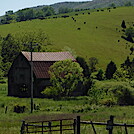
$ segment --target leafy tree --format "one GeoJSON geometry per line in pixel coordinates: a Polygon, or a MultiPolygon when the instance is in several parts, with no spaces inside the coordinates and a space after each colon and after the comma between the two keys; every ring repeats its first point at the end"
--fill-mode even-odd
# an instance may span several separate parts
{"type": "Polygon", "coordinates": [[[28,20],[34,19],[34,15],[35,17],[33,9],[28,9],[26,10],[25,11],[25,19],[28,20]]]}
{"type": "Polygon", "coordinates": [[[34,31],[34,30],[30,32],[26,32],[19,34],[21,35],[16,35],[16,38],[19,43],[20,45],[21,43],[21,49],[27,51],[31,51],[29,47],[30,42],[31,43],[34,45],[35,44],[39,44],[35,46],[34,47],[34,51],[39,51],[37,52],[41,51],[45,51],[43,50],[45,49],[47,45],[51,45],[52,44],[49,38],[45,32],[41,30],[37,31],[38,30],[34,31]]]}
{"type": "Polygon", "coordinates": [[[121,26],[122,28],[126,28],[126,25],[124,20],[123,19],[121,26]]]}
{"type": "Polygon", "coordinates": [[[60,7],[58,12],[60,13],[58,14],[64,13],[68,13],[73,11],[73,9],[64,7],[60,7]]]}
{"type": "Polygon", "coordinates": [[[20,22],[21,21],[25,21],[26,19],[25,20],[25,15],[23,11],[21,10],[20,9],[17,13],[16,21],[20,22]]]}
{"type": "Polygon", "coordinates": [[[50,6],[47,6],[42,9],[42,10],[44,13],[44,17],[54,15],[55,13],[54,9],[50,6]]]}
{"type": "Polygon", "coordinates": [[[106,79],[110,79],[113,78],[113,74],[115,73],[117,69],[116,65],[112,60],[107,66],[105,74],[106,78],[106,79]]]}
{"type": "Polygon", "coordinates": [[[1,55],[2,57],[2,68],[6,76],[7,74],[7,73],[11,65],[11,64],[16,57],[20,51],[20,49],[19,45],[16,41],[14,37],[10,34],[8,34],[4,39],[2,43],[1,55]]]}
{"type": "Polygon", "coordinates": [[[1,24],[10,24],[11,23],[13,19],[13,15],[5,15],[1,20],[1,24]]]}
{"type": "Polygon", "coordinates": [[[13,10],[10,10],[6,12],[5,15],[12,15],[13,14],[13,10]]]}
{"type": "Polygon", "coordinates": [[[2,57],[0,55],[0,78],[4,76],[4,74],[2,64],[2,57]]]}
{"type": "Polygon", "coordinates": [[[102,69],[99,69],[97,75],[96,74],[97,80],[101,80],[100,81],[104,79],[104,73],[102,69]]]}
{"type": "Polygon", "coordinates": [[[130,51],[131,51],[130,55],[132,55],[134,51],[134,47],[132,47],[134,46],[130,47],[130,51]]]}
{"type": "Polygon", "coordinates": [[[125,6],[132,6],[132,5],[131,1],[127,1],[125,4],[125,6]]]}
{"type": "Polygon", "coordinates": [[[115,7],[116,6],[115,3],[111,3],[110,6],[111,7],[115,7]]]}
{"type": "Polygon", "coordinates": [[[96,66],[98,63],[98,59],[94,57],[90,57],[92,58],[89,58],[89,68],[91,72],[91,73],[96,71],[96,66]]]}
{"type": "Polygon", "coordinates": [[[130,27],[126,29],[125,34],[128,38],[129,34],[131,37],[134,37],[134,28],[132,27],[130,27]]]}
{"type": "Polygon", "coordinates": [[[129,70],[128,68],[129,75],[132,80],[134,80],[134,58],[131,63],[129,70]]]}
{"type": "Polygon", "coordinates": [[[13,62],[13,61],[20,51],[20,48],[15,39],[11,34],[8,34],[4,39],[2,43],[2,46],[1,55],[3,59],[2,61],[5,63],[8,62],[13,62]]]}
{"type": "Polygon", "coordinates": [[[127,58],[123,64],[121,64],[121,69],[122,67],[123,71],[127,72],[127,78],[132,79],[134,79],[134,60],[133,58],[132,62],[128,56],[127,58]]]}
{"type": "Polygon", "coordinates": [[[42,10],[38,10],[40,11],[36,11],[35,14],[35,18],[39,18],[44,17],[44,14],[42,10]]]}
{"type": "Polygon", "coordinates": [[[12,63],[10,62],[3,62],[1,63],[2,65],[2,71],[4,76],[7,77],[9,69],[10,69],[12,63]]]}
{"type": "Polygon", "coordinates": [[[129,56],[127,56],[127,58],[123,64],[121,64],[121,67],[125,69],[128,69],[130,67],[131,63],[129,56]]]}
{"type": "Polygon", "coordinates": [[[89,78],[91,74],[90,73],[89,68],[87,64],[87,63],[84,58],[78,56],[76,59],[77,61],[83,69],[83,72],[84,76],[89,78]]]}
{"type": "MultiPolygon", "coordinates": [[[[83,76],[82,72],[83,70],[77,62],[73,62],[72,60],[63,60],[65,61],[61,61],[55,62],[50,68],[50,72],[49,70],[50,76],[50,80],[53,86],[53,89],[57,91],[53,91],[56,92],[57,96],[61,97],[62,96],[70,96],[73,90],[74,91],[77,87],[78,83],[83,81],[83,76]]],[[[44,92],[45,94],[45,91],[44,92]]]]}
{"type": "Polygon", "coordinates": [[[118,68],[115,73],[114,72],[113,78],[119,81],[127,81],[129,79],[129,75],[127,70],[125,70],[122,68],[118,68]]]}
{"type": "Polygon", "coordinates": [[[23,21],[30,20],[35,18],[35,13],[33,9],[31,8],[28,8],[20,10],[17,12],[17,19],[15,20],[19,21],[23,21]]]}

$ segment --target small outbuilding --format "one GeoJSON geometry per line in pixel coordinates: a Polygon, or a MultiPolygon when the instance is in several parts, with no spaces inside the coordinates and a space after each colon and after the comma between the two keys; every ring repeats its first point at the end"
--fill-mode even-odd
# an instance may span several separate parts
{"type": "MultiPolygon", "coordinates": [[[[8,96],[23,97],[30,97],[31,95],[31,73],[31,52],[20,52],[20,53],[14,61],[8,73],[8,96]]],[[[44,87],[51,85],[50,81],[50,77],[48,71],[49,71],[49,67],[55,63],[57,61],[65,60],[68,59],[72,59],[72,61],[76,61],[76,59],[68,52],[32,52],[33,73],[33,96],[36,97],[42,97],[44,96],[40,93],[46,88],[44,87]]]]}

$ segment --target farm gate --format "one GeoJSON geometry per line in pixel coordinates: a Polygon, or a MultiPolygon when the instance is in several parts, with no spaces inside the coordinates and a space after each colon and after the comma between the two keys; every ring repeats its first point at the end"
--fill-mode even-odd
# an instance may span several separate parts
{"type": "MultiPolygon", "coordinates": [[[[94,134],[97,134],[97,132],[95,128],[95,125],[104,126],[107,131],[107,134],[113,134],[113,128],[118,126],[120,127],[124,127],[124,130],[125,134],[129,134],[128,132],[128,128],[130,127],[134,127],[134,124],[125,124],[127,123],[122,124],[114,123],[114,116],[110,116],[110,118],[106,123],[102,122],[83,121],[80,120],[80,116],[76,116],[78,117],[74,119],[74,118],[67,119],[55,120],[44,121],[32,122],[27,122],[23,121],[21,128],[21,134],[34,133],[43,134],[47,133],[49,134],[53,134],[53,132],[60,132],[56,134],[62,134],[66,131],[69,134],[81,134],[81,128],[83,124],[87,125],[91,125],[92,129],[94,134]]],[[[90,134],[90,132],[88,133],[90,134]]]]}

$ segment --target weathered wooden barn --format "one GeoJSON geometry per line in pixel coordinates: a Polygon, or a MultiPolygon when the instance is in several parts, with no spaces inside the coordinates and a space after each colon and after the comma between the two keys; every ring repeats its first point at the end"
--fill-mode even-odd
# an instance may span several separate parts
{"type": "MultiPolygon", "coordinates": [[[[44,96],[40,93],[46,88],[44,87],[51,85],[49,79],[50,81],[50,77],[48,71],[50,66],[57,61],[59,61],[67,59],[71,59],[74,61],[76,61],[74,57],[68,52],[32,52],[33,70],[33,93],[34,97],[42,97],[44,96]]],[[[31,73],[30,75],[31,65],[30,63],[31,59],[31,53],[29,52],[20,52],[20,53],[14,61],[8,73],[8,94],[9,96],[24,97],[30,97],[31,93],[30,87],[31,87],[30,83],[31,79],[31,73]]]]}

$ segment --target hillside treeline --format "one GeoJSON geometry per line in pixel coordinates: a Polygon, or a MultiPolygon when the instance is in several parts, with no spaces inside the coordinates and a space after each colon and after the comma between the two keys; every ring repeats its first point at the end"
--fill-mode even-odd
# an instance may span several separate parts
{"type": "Polygon", "coordinates": [[[30,20],[49,16],[56,14],[55,13],[54,9],[50,6],[47,6],[41,9],[38,9],[28,8],[20,10],[14,13],[12,10],[8,11],[5,13],[4,17],[2,17],[1,22],[1,24],[8,24],[13,22],[17,22],[30,20]]]}
{"type": "MultiPolygon", "coordinates": [[[[1,17],[0,22],[0,24],[9,24],[13,22],[18,22],[30,20],[35,19],[45,19],[45,17],[52,16],[52,15],[56,15],[56,13],[54,9],[55,8],[53,8],[50,6],[46,6],[42,8],[28,8],[20,10],[14,13],[12,10],[7,11],[3,17],[1,17]]],[[[67,13],[75,11],[81,11],[81,9],[77,9],[75,10],[71,8],[64,7],[60,7],[57,14],[67,13]]]]}

